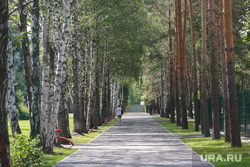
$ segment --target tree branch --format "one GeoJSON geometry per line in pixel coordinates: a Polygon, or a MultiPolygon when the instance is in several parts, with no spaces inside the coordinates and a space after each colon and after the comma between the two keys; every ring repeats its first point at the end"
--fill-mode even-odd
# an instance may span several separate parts
{"type": "Polygon", "coordinates": [[[9,13],[9,16],[15,12],[17,10],[23,7],[24,6],[25,6],[35,1],[31,1],[29,2],[28,2],[16,8],[9,13]]]}
{"type": "Polygon", "coordinates": [[[162,12],[156,4],[154,4],[157,9],[160,13],[160,14],[169,19],[169,17],[162,12]]]}

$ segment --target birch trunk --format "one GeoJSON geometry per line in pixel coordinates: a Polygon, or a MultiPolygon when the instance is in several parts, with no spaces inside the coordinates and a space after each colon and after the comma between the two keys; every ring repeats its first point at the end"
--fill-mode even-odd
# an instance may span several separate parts
{"type": "Polygon", "coordinates": [[[40,42],[39,37],[39,31],[40,27],[39,22],[39,0],[34,0],[32,8],[31,8],[32,30],[31,40],[32,44],[32,55],[33,61],[32,68],[33,66],[32,79],[32,84],[33,82],[32,89],[32,113],[33,117],[30,119],[33,126],[31,128],[30,137],[33,138],[39,134],[40,134],[40,124],[41,104],[41,67],[40,67],[39,46],[40,42]]]}
{"type": "Polygon", "coordinates": [[[62,61],[60,62],[62,63],[58,63],[58,74],[60,70],[61,71],[61,75],[59,81],[59,99],[60,99],[58,103],[56,104],[60,106],[58,109],[58,113],[55,109],[55,123],[57,118],[58,118],[58,128],[64,130],[61,134],[62,137],[70,137],[69,127],[68,112],[69,108],[68,101],[68,86],[67,88],[68,82],[68,75],[67,71],[68,67],[67,62],[67,49],[69,38],[69,23],[70,15],[69,2],[68,0],[64,0],[63,3],[63,19],[64,19],[62,35],[61,43],[59,53],[59,62],[62,61]],[[62,66],[60,68],[59,64],[60,65],[62,66]],[[56,115],[59,114],[60,116],[56,115]]]}
{"type": "MultiPolygon", "coordinates": [[[[31,61],[31,57],[29,47],[29,42],[27,28],[27,16],[28,12],[27,7],[25,4],[24,6],[22,5],[26,3],[26,0],[19,0],[19,6],[23,6],[19,8],[20,26],[20,32],[22,36],[22,41],[21,39],[22,47],[22,52],[24,60],[23,64],[25,72],[25,79],[27,90],[28,104],[30,116],[30,120],[34,119],[33,118],[32,103],[32,74],[31,61]]],[[[32,131],[34,124],[33,126],[33,121],[30,121],[30,126],[32,131]]],[[[30,133],[32,134],[34,132],[30,133]]]]}
{"type": "Polygon", "coordinates": [[[227,71],[225,53],[225,40],[224,36],[225,32],[224,22],[223,11],[223,1],[221,0],[219,1],[220,17],[220,37],[221,55],[222,73],[223,92],[224,113],[224,128],[225,142],[230,142],[230,110],[229,103],[228,88],[227,71]]]}
{"type": "Polygon", "coordinates": [[[12,43],[10,38],[10,34],[9,33],[9,37],[7,49],[7,59],[8,81],[8,88],[7,103],[8,101],[7,109],[9,113],[10,123],[11,125],[12,135],[15,136],[15,133],[20,134],[21,134],[21,130],[19,126],[18,119],[18,115],[16,110],[15,99],[14,79],[14,71],[13,56],[12,51],[13,53],[12,43]]]}
{"type": "Polygon", "coordinates": [[[85,86],[84,89],[84,114],[83,112],[84,116],[85,124],[85,128],[86,130],[87,119],[88,103],[88,83],[87,85],[88,81],[88,52],[87,41],[87,37],[86,35],[85,44],[85,50],[84,65],[84,77],[83,75],[84,85],[85,86]]]}
{"type": "Polygon", "coordinates": [[[100,113],[99,114],[100,106],[100,100],[99,83],[99,61],[98,48],[96,48],[97,51],[95,52],[94,59],[94,80],[91,93],[92,93],[90,98],[93,98],[93,105],[91,105],[92,107],[92,122],[93,126],[99,126],[101,124],[100,113]]]}
{"type": "Polygon", "coordinates": [[[82,134],[80,133],[85,133],[87,132],[86,127],[86,123],[84,117],[84,98],[83,93],[85,93],[83,89],[85,83],[83,83],[84,78],[83,77],[83,70],[81,66],[81,60],[85,59],[81,57],[79,39],[79,35],[77,30],[78,28],[78,24],[77,9],[76,4],[77,6],[77,0],[72,0],[71,3],[71,52],[72,72],[73,83],[72,85],[73,95],[73,99],[74,119],[74,127],[73,131],[82,134]]]}
{"type": "MultiPolygon", "coordinates": [[[[0,30],[0,133],[2,138],[3,136],[3,139],[7,154],[7,158],[10,166],[10,151],[9,142],[8,125],[7,113],[8,114],[6,107],[6,98],[8,89],[7,87],[8,83],[7,62],[7,52],[8,36],[8,0],[1,0],[0,3],[0,30]]],[[[5,166],[5,162],[3,161],[2,154],[0,156],[0,166],[5,166]]]]}
{"type": "Polygon", "coordinates": [[[94,111],[90,110],[94,107],[92,107],[93,103],[93,94],[92,90],[94,77],[94,63],[93,54],[94,56],[93,49],[93,36],[92,31],[91,29],[90,38],[90,54],[89,58],[90,66],[89,83],[89,93],[90,95],[88,101],[87,118],[87,129],[89,129],[93,127],[91,120],[92,120],[92,112],[94,111]]]}
{"type": "Polygon", "coordinates": [[[209,29],[210,51],[210,67],[211,73],[210,71],[212,83],[211,87],[212,89],[212,118],[213,126],[213,139],[220,139],[220,125],[219,106],[219,86],[218,67],[218,47],[217,43],[218,39],[216,39],[216,32],[215,19],[215,15],[214,0],[209,0],[208,3],[209,17],[208,21],[209,29]]]}
{"type": "Polygon", "coordinates": [[[202,106],[201,110],[203,111],[203,119],[204,133],[204,137],[210,137],[209,126],[208,117],[207,100],[207,88],[206,84],[207,80],[206,67],[206,0],[202,0],[201,2],[202,12],[202,67],[201,84],[201,90],[202,102],[201,106],[202,106]]]}
{"type": "Polygon", "coordinates": [[[42,86],[42,94],[41,105],[42,103],[41,112],[40,123],[41,145],[45,151],[46,149],[48,153],[52,153],[53,151],[53,146],[54,140],[53,142],[55,126],[55,120],[52,118],[55,118],[55,114],[53,110],[54,94],[54,55],[53,51],[50,47],[50,0],[44,0],[43,3],[43,57],[43,65],[42,86]]]}

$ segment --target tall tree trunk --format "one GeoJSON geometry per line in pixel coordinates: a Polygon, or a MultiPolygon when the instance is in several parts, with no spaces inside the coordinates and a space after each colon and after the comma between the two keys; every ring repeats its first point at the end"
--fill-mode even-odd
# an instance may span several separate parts
{"type": "Polygon", "coordinates": [[[193,85],[191,77],[192,76],[191,72],[192,74],[191,67],[191,57],[188,57],[187,62],[187,77],[188,93],[188,104],[189,102],[188,106],[189,116],[192,120],[193,118],[193,110],[192,103],[192,99],[193,85]]]}
{"type": "Polygon", "coordinates": [[[197,69],[196,62],[197,64],[196,57],[195,40],[194,21],[193,23],[193,13],[192,0],[189,0],[190,14],[191,29],[192,43],[193,60],[193,93],[194,103],[195,119],[195,131],[199,131],[199,117],[198,100],[198,95],[197,76],[197,69]]]}
{"type": "Polygon", "coordinates": [[[164,77],[163,75],[164,79],[163,84],[164,86],[162,87],[164,91],[164,95],[163,98],[164,96],[163,100],[164,99],[163,114],[164,117],[169,117],[169,109],[167,107],[169,106],[169,102],[168,93],[169,95],[168,86],[167,72],[167,68],[169,68],[169,65],[168,67],[166,62],[165,61],[164,70],[164,77]]]}
{"type": "MultiPolygon", "coordinates": [[[[170,112],[171,116],[170,120],[172,124],[173,123],[175,122],[175,112],[174,108],[175,104],[174,91],[175,88],[174,87],[174,58],[173,58],[174,56],[172,46],[172,36],[169,32],[169,50],[171,56],[170,61],[169,70],[170,68],[169,73],[169,83],[170,99],[170,112]]],[[[171,30],[171,19],[170,21],[171,14],[171,10],[169,10],[169,31],[171,30]]]]}
{"type": "Polygon", "coordinates": [[[203,134],[204,134],[204,130],[203,117],[203,112],[201,102],[202,104],[202,67],[201,54],[198,54],[198,61],[200,65],[200,68],[198,69],[199,77],[199,82],[200,98],[200,102],[199,100],[200,104],[199,108],[200,112],[199,114],[200,118],[201,132],[203,134]]]}
{"type": "Polygon", "coordinates": [[[78,26],[77,9],[76,4],[77,6],[77,0],[72,0],[71,3],[71,49],[72,77],[73,85],[72,83],[73,97],[73,105],[74,123],[74,127],[73,131],[81,134],[87,132],[85,119],[84,118],[84,104],[79,104],[83,102],[82,101],[80,96],[81,94],[86,92],[80,92],[83,91],[81,86],[82,80],[82,76],[81,63],[81,59],[78,46],[79,44],[78,32],[77,31],[78,26]]]}
{"type": "Polygon", "coordinates": [[[178,8],[180,7],[179,0],[175,0],[175,27],[176,31],[175,36],[175,97],[176,103],[175,101],[176,107],[176,125],[179,126],[181,125],[181,121],[180,116],[181,118],[180,112],[179,95],[179,63],[179,57],[180,53],[179,48],[179,34],[181,30],[179,28],[179,23],[178,19],[179,19],[178,15],[180,15],[178,8]]]}
{"type": "MultiPolygon", "coordinates": [[[[8,80],[7,65],[6,67],[7,61],[7,52],[8,36],[8,0],[1,0],[0,3],[0,53],[0,134],[2,135],[4,143],[7,153],[7,158],[10,166],[10,151],[9,142],[8,125],[7,113],[8,114],[6,107],[6,98],[8,89],[7,84],[8,86],[8,80]]],[[[0,156],[0,166],[5,166],[4,164],[5,162],[3,161],[2,154],[0,156]]]]}
{"type": "Polygon", "coordinates": [[[224,17],[225,27],[225,43],[226,59],[227,65],[228,85],[229,99],[230,115],[231,125],[230,123],[231,137],[231,146],[234,147],[241,147],[240,130],[239,126],[238,113],[238,104],[236,91],[235,74],[235,67],[234,54],[233,33],[232,11],[232,0],[223,0],[224,17]]]}
{"type": "Polygon", "coordinates": [[[221,55],[222,73],[223,92],[224,113],[224,130],[225,142],[230,142],[230,113],[228,92],[228,88],[227,71],[225,55],[225,40],[224,36],[225,32],[224,22],[223,11],[223,1],[221,0],[219,1],[220,17],[220,37],[221,55]]]}
{"type": "Polygon", "coordinates": [[[44,0],[43,7],[43,66],[42,87],[42,97],[41,101],[42,105],[41,110],[40,124],[41,144],[44,150],[47,150],[47,152],[52,153],[53,151],[53,142],[54,134],[55,126],[54,128],[55,120],[52,118],[55,118],[55,114],[53,110],[54,94],[54,53],[50,45],[50,0],[44,0]]]}
{"type": "Polygon", "coordinates": [[[89,57],[90,66],[89,77],[89,97],[88,101],[87,116],[87,120],[86,125],[88,130],[89,129],[93,127],[93,125],[91,121],[92,120],[91,116],[92,118],[93,106],[93,93],[92,89],[94,80],[94,61],[93,54],[94,56],[93,43],[93,37],[92,30],[91,28],[90,35],[90,47],[89,54],[90,52],[89,57]]]}
{"type": "Polygon", "coordinates": [[[186,25],[187,11],[186,13],[187,7],[187,0],[185,0],[184,15],[184,21],[183,36],[182,33],[181,14],[181,0],[180,0],[179,5],[179,10],[180,16],[179,20],[180,34],[179,32],[180,38],[179,36],[180,44],[180,67],[179,65],[180,71],[180,81],[181,93],[181,97],[182,121],[182,128],[184,129],[188,129],[187,113],[186,104],[186,91],[185,72],[185,49],[186,29],[186,25]]]}
{"type": "Polygon", "coordinates": [[[212,109],[213,127],[213,139],[220,139],[220,125],[219,106],[219,87],[218,68],[218,47],[217,43],[218,39],[216,39],[216,32],[215,19],[215,15],[214,0],[209,0],[208,3],[209,17],[208,21],[209,29],[210,51],[210,55],[211,59],[210,63],[210,67],[211,73],[210,71],[212,83],[212,109]]]}
{"type": "Polygon", "coordinates": [[[106,83],[107,88],[106,89],[107,93],[106,91],[107,97],[106,96],[107,103],[107,116],[108,118],[111,114],[111,110],[112,112],[110,105],[111,107],[111,96],[110,81],[110,74],[108,68],[107,70],[107,75],[106,73],[107,77],[106,75],[107,79],[107,85],[106,83]]]}
{"type": "MultiPolygon", "coordinates": [[[[63,3],[63,19],[64,19],[62,35],[61,45],[59,53],[59,61],[61,58],[61,67],[59,67],[59,62],[58,64],[58,68],[61,72],[61,76],[59,88],[60,92],[60,98],[58,112],[59,116],[56,115],[58,119],[58,128],[64,130],[61,134],[62,137],[71,137],[69,129],[68,114],[69,107],[68,98],[68,75],[67,71],[68,67],[67,62],[67,49],[69,38],[69,23],[70,15],[69,2],[68,0],[64,0],[63,3]]],[[[55,113],[57,113],[56,110],[55,113]]]]}
{"type": "Polygon", "coordinates": [[[207,88],[206,84],[207,80],[206,67],[206,0],[202,0],[201,6],[202,10],[202,66],[201,85],[201,95],[202,99],[201,104],[202,108],[201,109],[203,113],[203,119],[204,133],[204,137],[210,137],[209,126],[208,116],[207,101],[207,88]]]}
{"type": "Polygon", "coordinates": [[[88,105],[88,83],[87,85],[88,81],[88,50],[87,41],[87,37],[86,35],[85,44],[85,50],[84,65],[84,73],[83,77],[84,87],[85,85],[84,90],[84,111],[83,111],[85,123],[85,128],[87,131],[87,126],[86,128],[87,123],[87,119],[88,105]]]}
{"type": "Polygon", "coordinates": [[[39,46],[40,42],[39,37],[39,27],[40,29],[39,20],[39,0],[34,0],[31,10],[31,15],[32,27],[31,25],[32,33],[31,37],[32,47],[32,57],[33,61],[32,65],[33,69],[32,76],[32,108],[32,116],[30,120],[32,125],[31,128],[30,137],[33,138],[39,134],[40,134],[40,124],[41,104],[41,66],[40,68],[39,46]]]}
{"type": "Polygon", "coordinates": [[[15,136],[15,133],[21,134],[21,130],[19,126],[18,119],[18,115],[16,109],[15,95],[14,82],[14,71],[13,56],[12,51],[13,53],[12,43],[10,38],[10,34],[9,32],[9,37],[7,49],[7,59],[8,81],[8,88],[7,103],[8,101],[7,109],[9,113],[10,122],[11,124],[12,135],[15,136]]]}
{"type": "Polygon", "coordinates": [[[94,126],[99,126],[101,123],[100,112],[99,114],[100,106],[100,101],[99,82],[99,55],[98,50],[99,48],[97,46],[96,51],[94,57],[94,78],[91,93],[90,91],[91,95],[90,98],[93,98],[92,101],[93,104],[91,105],[92,107],[92,117],[91,124],[94,126]]]}
{"type": "MultiPolygon", "coordinates": [[[[28,12],[27,7],[26,5],[22,5],[26,3],[26,0],[19,0],[19,6],[22,6],[19,8],[20,26],[20,32],[22,36],[22,41],[21,39],[22,47],[22,52],[24,60],[23,64],[25,72],[25,80],[27,89],[28,105],[29,109],[30,119],[31,120],[33,119],[32,104],[32,76],[31,61],[31,57],[29,47],[29,42],[27,28],[27,16],[28,12]]],[[[30,121],[31,131],[32,129],[33,131],[33,123],[32,125],[33,121],[30,121]]],[[[31,135],[33,133],[32,131],[31,135]]]]}

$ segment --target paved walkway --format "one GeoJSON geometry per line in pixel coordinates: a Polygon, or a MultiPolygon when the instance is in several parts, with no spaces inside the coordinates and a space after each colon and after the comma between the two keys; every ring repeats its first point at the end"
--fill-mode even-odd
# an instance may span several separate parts
{"type": "Polygon", "coordinates": [[[201,161],[200,156],[195,153],[175,136],[168,131],[163,127],[152,117],[145,113],[128,113],[122,120],[122,125],[116,124],[93,140],[88,144],[83,146],[77,151],[57,164],[56,167],[104,167],[108,166],[135,167],[139,166],[144,167],[167,167],[165,166],[173,167],[177,166],[184,167],[209,167],[213,166],[209,162],[201,161]]]}

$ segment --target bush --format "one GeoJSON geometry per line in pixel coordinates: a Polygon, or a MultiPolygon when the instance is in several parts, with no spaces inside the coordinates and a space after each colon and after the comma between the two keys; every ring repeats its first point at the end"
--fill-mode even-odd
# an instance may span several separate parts
{"type": "Polygon", "coordinates": [[[22,135],[16,134],[14,139],[11,141],[10,150],[11,159],[11,163],[13,167],[36,167],[41,166],[41,160],[42,152],[42,148],[39,148],[40,139],[39,136],[33,139],[28,138],[24,135],[22,135]]]}

